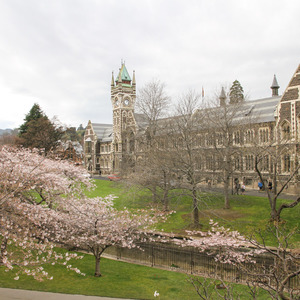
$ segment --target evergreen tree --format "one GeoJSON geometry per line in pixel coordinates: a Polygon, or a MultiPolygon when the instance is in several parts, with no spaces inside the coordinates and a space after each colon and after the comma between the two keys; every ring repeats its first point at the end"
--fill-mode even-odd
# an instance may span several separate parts
{"type": "Polygon", "coordinates": [[[230,89],[230,93],[229,96],[230,100],[230,104],[234,104],[239,103],[244,101],[244,92],[242,87],[239,81],[237,80],[235,80],[232,85],[230,89]]]}
{"type": "Polygon", "coordinates": [[[85,129],[81,123],[77,129],[77,131],[82,130],[84,130],[85,129]]]}
{"type": "Polygon", "coordinates": [[[35,103],[31,109],[30,110],[28,114],[26,115],[24,120],[25,122],[20,126],[19,131],[19,135],[20,137],[27,132],[28,128],[28,124],[33,120],[36,120],[42,117],[46,117],[47,118],[41,109],[39,105],[35,103]]]}
{"type": "Polygon", "coordinates": [[[25,122],[20,126],[19,137],[19,144],[27,148],[34,148],[43,149],[47,154],[51,149],[55,149],[57,145],[57,142],[61,137],[63,133],[62,128],[57,128],[48,118],[43,112],[38,104],[34,104],[30,111],[26,116],[24,120],[25,122]]]}

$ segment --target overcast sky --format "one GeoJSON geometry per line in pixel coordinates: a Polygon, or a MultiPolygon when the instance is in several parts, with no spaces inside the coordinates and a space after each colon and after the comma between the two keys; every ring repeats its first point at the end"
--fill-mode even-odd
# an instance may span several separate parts
{"type": "Polygon", "coordinates": [[[0,128],[15,128],[22,124],[24,118],[34,103],[38,103],[49,118],[56,116],[63,123],[69,126],[87,125],[88,120],[99,123],[112,123],[110,95],[111,71],[117,74],[123,58],[130,75],[135,69],[137,89],[153,79],[158,79],[166,84],[166,90],[173,99],[190,89],[201,92],[203,86],[206,98],[214,95],[221,85],[230,86],[235,79],[239,80],[250,99],[269,97],[271,93],[270,87],[275,73],[282,94],[300,62],[300,0],[256,0],[127,0],[0,0],[0,128]]]}

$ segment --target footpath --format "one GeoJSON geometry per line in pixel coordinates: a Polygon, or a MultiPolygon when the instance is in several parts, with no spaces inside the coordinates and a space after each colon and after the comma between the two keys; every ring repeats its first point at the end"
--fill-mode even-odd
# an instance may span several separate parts
{"type": "Polygon", "coordinates": [[[0,300],[55,300],[124,300],[126,299],[116,298],[101,297],[93,296],[75,295],[69,294],[53,293],[47,292],[33,291],[16,289],[4,288],[0,288],[0,300]]]}
{"type": "MultiPolygon", "coordinates": [[[[257,189],[250,188],[246,188],[244,195],[248,195],[253,196],[263,197],[267,198],[267,192],[265,191],[260,191],[257,189]]],[[[278,198],[281,199],[294,200],[294,201],[300,197],[300,195],[295,195],[282,192],[278,198]]],[[[223,189],[219,187],[214,187],[214,186],[210,188],[205,187],[204,190],[208,192],[209,191],[220,193],[222,194],[223,193],[223,189]]],[[[239,190],[239,195],[241,195],[241,193],[239,190]]],[[[230,197],[231,195],[231,189],[230,191],[230,197]]]]}

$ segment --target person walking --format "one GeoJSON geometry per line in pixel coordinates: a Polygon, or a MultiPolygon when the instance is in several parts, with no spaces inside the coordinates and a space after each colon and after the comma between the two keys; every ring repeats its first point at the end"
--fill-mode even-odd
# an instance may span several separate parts
{"type": "Polygon", "coordinates": [[[268,188],[271,192],[272,190],[272,182],[273,181],[269,180],[268,184],[268,188]]]}
{"type": "Polygon", "coordinates": [[[245,195],[245,190],[246,188],[244,183],[242,183],[241,188],[241,194],[244,195],[245,195]]]}

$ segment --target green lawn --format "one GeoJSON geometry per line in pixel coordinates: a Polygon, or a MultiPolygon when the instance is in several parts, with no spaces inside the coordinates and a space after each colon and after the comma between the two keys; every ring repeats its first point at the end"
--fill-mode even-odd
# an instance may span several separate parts
{"type": "MultiPolygon", "coordinates": [[[[4,272],[3,267],[0,267],[0,287],[34,290],[71,294],[77,294],[134,299],[154,299],[154,292],[157,291],[161,294],[159,299],[200,299],[192,286],[187,280],[187,275],[179,273],[168,271],[132,264],[106,259],[102,259],[101,265],[103,276],[99,278],[93,277],[94,265],[94,257],[86,254],[82,260],[77,260],[72,263],[87,275],[83,277],[71,271],[67,271],[65,267],[57,265],[55,266],[45,266],[45,268],[55,279],[39,282],[28,276],[21,276],[17,282],[13,278],[14,276],[12,272],[4,272]]],[[[245,294],[242,299],[249,299],[246,287],[241,285],[235,285],[236,292],[245,294]]],[[[266,299],[266,293],[262,291],[259,299],[266,299]]]]}
{"type": "MultiPolygon", "coordinates": [[[[247,236],[260,229],[264,230],[270,219],[270,211],[268,199],[265,197],[243,195],[235,196],[231,196],[231,209],[227,210],[223,209],[224,205],[224,197],[221,195],[209,194],[205,193],[200,195],[199,210],[200,208],[200,221],[203,226],[202,230],[209,230],[209,220],[213,219],[220,224],[238,231],[247,236]]],[[[110,194],[114,194],[118,197],[115,201],[115,206],[121,210],[123,206],[130,208],[144,208],[148,206],[153,206],[151,199],[151,194],[147,191],[134,188],[128,188],[120,182],[115,182],[96,180],[96,189],[88,196],[106,196],[110,194]]],[[[192,229],[191,214],[192,209],[191,198],[186,195],[181,191],[176,190],[171,192],[170,209],[177,212],[170,216],[167,222],[157,225],[157,229],[178,234],[184,234],[185,230],[192,229]]],[[[293,247],[300,247],[300,234],[299,230],[300,226],[300,205],[290,209],[285,209],[282,213],[282,221],[289,230],[298,226],[298,233],[293,236],[291,240],[293,247]]],[[[266,239],[270,246],[275,246],[275,240],[271,235],[267,234],[266,239]]],[[[278,206],[283,202],[289,201],[287,200],[278,199],[278,206]]],[[[156,204],[159,208],[161,204],[156,204]]]]}
{"type": "MultiPolygon", "coordinates": [[[[0,266],[0,286],[4,287],[66,293],[137,299],[154,299],[154,291],[158,291],[161,299],[199,299],[192,285],[187,282],[187,275],[178,273],[106,259],[102,259],[101,266],[103,277],[97,278],[93,277],[94,267],[94,258],[89,255],[85,255],[84,259],[76,261],[72,264],[88,275],[83,277],[58,265],[45,267],[54,278],[52,281],[38,282],[27,276],[23,276],[17,281],[13,280],[13,272],[4,272],[4,268],[0,266]]],[[[223,210],[223,197],[219,195],[201,194],[200,199],[200,219],[204,230],[209,228],[209,221],[211,217],[221,224],[240,231],[245,234],[249,234],[256,229],[265,227],[269,219],[269,205],[267,199],[263,197],[243,196],[232,197],[230,210],[223,210]]],[[[96,180],[96,189],[87,195],[91,197],[99,196],[103,197],[112,194],[118,197],[115,201],[115,206],[120,209],[125,206],[132,209],[152,206],[151,195],[146,191],[126,187],[122,183],[96,180]]],[[[170,208],[176,211],[166,223],[158,224],[158,229],[162,229],[168,232],[183,234],[185,229],[191,229],[191,199],[187,196],[181,196],[182,191],[173,191],[170,203],[170,208]]],[[[300,206],[284,211],[282,217],[288,228],[299,226],[300,206]]],[[[236,291],[245,295],[240,299],[250,299],[245,286],[235,285],[236,291]]],[[[299,231],[293,238],[293,245],[300,247],[299,231]]],[[[262,290],[258,299],[268,299],[267,294],[262,290]]],[[[270,246],[275,242],[271,237],[267,237],[270,246]]]]}

